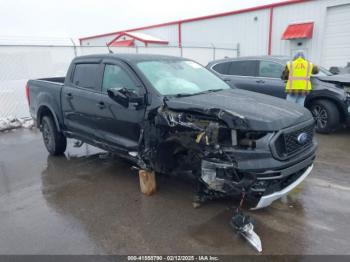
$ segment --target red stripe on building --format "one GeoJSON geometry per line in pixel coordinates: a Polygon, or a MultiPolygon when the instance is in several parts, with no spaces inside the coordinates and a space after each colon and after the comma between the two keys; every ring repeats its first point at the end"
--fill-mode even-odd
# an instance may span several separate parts
{"type": "Polygon", "coordinates": [[[182,37],[181,26],[181,22],[179,22],[178,25],[178,46],[181,47],[182,45],[182,37]]]}
{"type": "Polygon", "coordinates": [[[268,44],[268,55],[271,55],[272,49],[272,37],[273,21],[273,12],[274,8],[272,6],[270,9],[269,26],[268,44]]]}
{"type": "Polygon", "coordinates": [[[156,28],[164,26],[180,24],[190,22],[198,21],[225,16],[239,14],[249,12],[266,9],[269,9],[281,6],[306,2],[310,1],[312,0],[290,0],[288,1],[284,1],[282,2],[265,5],[249,8],[233,11],[204,16],[193,18],[175,21],[163,23],[147,26],[129,29],[130,30],[124,30],[108,33],[96,35],[85,37],[79,38],[80,42],[83,40],[91,39],[99,37],[109,36],[117,34],[124,32],[129,32],[147,29],[156,28]]]}

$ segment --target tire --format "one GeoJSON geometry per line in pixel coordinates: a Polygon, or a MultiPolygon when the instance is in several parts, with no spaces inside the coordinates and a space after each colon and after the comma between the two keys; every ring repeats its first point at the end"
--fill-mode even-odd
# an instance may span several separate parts
{"type": "Polygon", "coordinates": [[[314,102],[313,102],[310,109],[313,116],[316,122],[316,132],[325,134],[329,134],[330,133],[338,127],[340,123],[340,115],[339,111],[337,107],[332,101],[326,100],[318,100],[314,102]]]}
{"type": "Polygon", "coordinates": [[[49,153],[54,156],[63,154],[65,152],[67,144],[67,140],[65,136],[62,133],[58,132],[57,128],[51,116],[44,116],[42,120],[42,130],[43,140],[46,148],[49,153]]]}

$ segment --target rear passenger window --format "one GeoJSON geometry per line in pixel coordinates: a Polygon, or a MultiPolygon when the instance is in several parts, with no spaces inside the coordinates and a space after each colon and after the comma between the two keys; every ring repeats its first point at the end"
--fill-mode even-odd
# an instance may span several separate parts
{"type": "Polygon", "coordinates": [[[221,74],[227,74],[227,70],[230,64],[230,62],[223,62],[225,63],[220,63],[215,65],[215,66],[212,67],[213,70],[221,74]]]}
{"type": "Polygon", "coordinates": [[[262,77],[277,78],[281,78],[284,67],[281,65],[277,63],[268,61],[260,61],[259,66],[259,76],[262,77]]]}
{"type": "Polygon", "coordinates": [[[134,82],[128,74],[124,69],[117,65],[111,65],[107,64],[105,67],[103,78],[102,91],[103,93],[107,93],[107,89],[112,88],[125,88],[129,90],[137,90],[138,88],[135,84],[134,82]]]}
{"type": "Polygon", "coordinates": [[[99,64],[76,64],[74,72],[73,80],[73,84],[78,86],[80,87],[97,90],[99,89],[99,64]]]}
{"type": "Polygon", "coordinates": [[[227,75],[249,76],[256,76],[257,74],[257,69],[258,61],[253,60],[250,60],[246,61],[238,61],[230,62],[230,64],[227,75]]]}

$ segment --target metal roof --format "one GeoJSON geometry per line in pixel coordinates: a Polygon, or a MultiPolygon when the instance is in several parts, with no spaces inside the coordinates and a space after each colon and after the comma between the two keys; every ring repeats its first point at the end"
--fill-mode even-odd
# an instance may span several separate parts
{"type": "Polygon", "coordinates": [[[109,43],[108,46],[127,47],[134,46],[134,39],[132,39],[130,40],[114,41],[109,43]]]}
{"type": "Polygon", "coordinates": [[[142,33],[138,32],[122,32],[118,34],[117,35],[112,41],[110,41],[107,45],[109,46],[114,44],[112,43],[117,43],[116,41],[122,37],[125,36],[127,36],[131,38],[142,42],[146,44],[152,43],[155,44],[168,44],[168,41],[163,40],[159,38],[142,33]]]}

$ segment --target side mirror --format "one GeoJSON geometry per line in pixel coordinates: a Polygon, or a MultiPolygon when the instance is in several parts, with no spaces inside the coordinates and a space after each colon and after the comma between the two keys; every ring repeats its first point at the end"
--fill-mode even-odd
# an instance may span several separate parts
{"type": "Polygon", "coordinates": [[[131,102],[136,104],[136,109],[137,107],[144,104],[144,97],[137,94],[125,88],[111,88],[107,90],[107,92],[108,96],[116,102],[123,106],[127,108],[131,102]]]}
{"type": "Polygon", "coordinates": [[[129,103],[129,99],[127,95],[125,93],[125,88],[111,88],[107,90],[107,93],[108,95],[111,99],[125,107],[128,107],[129,103]]]}
{"type": "Polygon", "coordinates": [[[335,75],[340,73],[340,71],[338,67],[330,67],[329,71],[333,74],[335,75]]]}
{"type": "Polygon", "coordinates": [[[236,86],[230,78],[223,78],[223,81],[232,88],[238,88],[236,86]]]}

